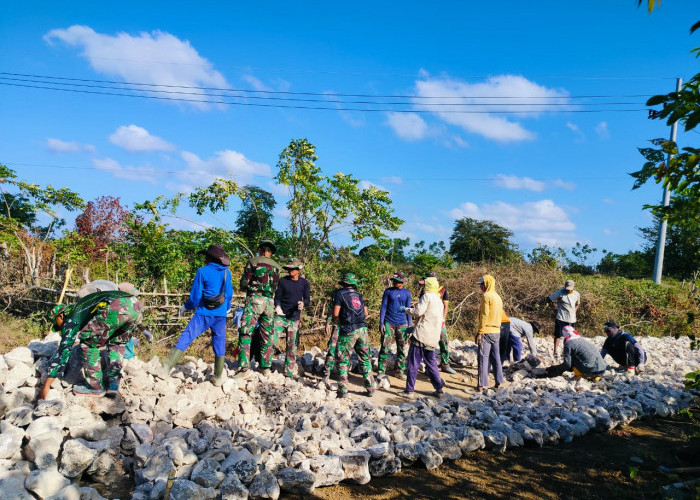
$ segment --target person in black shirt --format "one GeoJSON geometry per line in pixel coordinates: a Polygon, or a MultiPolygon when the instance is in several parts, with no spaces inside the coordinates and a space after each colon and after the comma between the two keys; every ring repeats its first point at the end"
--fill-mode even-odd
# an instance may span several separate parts
{"type": "MultiPolygon", "coordinates": [[[[286,377],[294,378],[297,368],[296,361],[299,338],[299,326],[301,311],[310,304],[310,289],[309,282],[300,276],[300,271],[303,267],[301,261],[295,258],[290,258],[283,268],[288,271],[289,275],[280,279],[274,298],[275,313],[274,324],[274,331],[275,343],[283,336],[286,340],[286,354],[284,366],[284,373],[286,377]]],[[[269,369],[263,371],[264,376],[269,374],[269,369]]]]}

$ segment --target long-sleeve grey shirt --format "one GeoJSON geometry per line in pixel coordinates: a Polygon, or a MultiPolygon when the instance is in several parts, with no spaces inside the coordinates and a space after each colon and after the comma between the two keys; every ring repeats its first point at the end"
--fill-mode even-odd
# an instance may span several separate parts
{"type": "Polygon", "coordinates": [[[510,317],[510,330],[511,334],[517,337],[522,337],[522,335],[525,335],[530,351],[533,356],[537,356],[537,350],[535,345],[533,333],[533,329],[530,323],[515,317],[510,317]]]}

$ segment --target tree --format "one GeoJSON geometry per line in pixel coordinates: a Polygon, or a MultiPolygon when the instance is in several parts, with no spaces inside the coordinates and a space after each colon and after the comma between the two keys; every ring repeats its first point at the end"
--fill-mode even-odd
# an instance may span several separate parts
{"type": "Polygon", "coordinates": [[[565,252],[562,248],[549,247],[548,245],[540,244],[531,251],[527,256],[528,261],[533,264],[538,264],[547,266],[557,270],[565,259],[565,252]]]}
{"type": "Polygon", "coordinates": [[[388,193],[373,186],[363,189],[359,187],[359,180],[350,175],[338,172],[332,176],[325,176],[316,164],[315,146],[305,139],[292,140],[281,153],[277,165],[278,171],[275,180],[290,189],[290,200],[286,203],[290,214],[290,239],[296,243],[296,254],[303,260],[308,260],[317,256],[322,247],[330,248],[330,237],[332,233],[344,229],[348,230],[353,241],[361,241],[367,238],[372,238],[376,241],[386,237],[385,232],[398,230],[404,221],[393,215],[393,210],[388,193]]]}
{"type": "Polygon", "coordinates": [[[587,262],[598,249],[591,247],[587,244],[582,245],[579,241],[571,250],[571,257],[567,256],[566,261],[565,270],[570,273],[587,274],[592,274],[596,271],[593,266],[587,262]]]}
{"type": "Polygon", "coordinates": [[[603,250],[603,256],[597,267],[598,272],[602,274],[622,277],[634,279],[646,278],[652,273],[653,267],[653,252],[636,250],[623,254],[617,254],[603,250]]]}
{"type": "Polygon", "coordinates": [[[247,186],[243,189],[246,191],[246,195],[243,199],[241,209],[237,212],[236,227],[236,231],[239,236],[247,240],[250,246],[255,246],[255,242],[264,237],[272,236],[273,209],[276,205],[276,201],[273,194],[257,186],[247,186]]]}
{"type": "Polygon", "coordinates": [[[23,251],[31,282],[36,282],[42,262],[44,245],[51,235],[55,228],[60,227],[65,221],[58,217],[56,210],[59,206],[69,211],[84,208],[84,203],[78,194],[66,188],[55,188],[50,185],[43,187],[18,179],[14,170],[0,164],[0,196],[2,211],[0,215],[0,231],[11,234],[23,251]],[[40,212],[49,218],[49,224],[44,227],[37,225],[37,216],[40,212]]]}
{"type": "Polygon", "coordinates": [[[520,254],[515,244],[510,239],[514,236],[511,231],[491,221],[485,220],[481,221],[465,217],[456,221],[450,240],[450,253],[456,261],[463,262],[491,261],[502,262],[520,258],[520,254]]]}
{"type": "Polygon", "coordinates": [[[410,238],[398,238],[388,239],[380,239],[378,242],[360,249],[359,254],[361,258],[372,260],[384,260],[393,263],[403,263],[407,262],[407,258],[405,254],[405,249],[410,243],[410,238]]]}
{"type": "MultiPolygon", "coordinates": [[[[670,224],[680,225],[687,224],[696,224],[700,219],[700,149],[692,147],[679,148],[675,141],[658,138],[650,141],[654,147],[638,149],[646,161],[640,170],[629,175],[635,178],[633,189],[637,189],[651,179],[668,188],[672,193],[683,196],[678,197],[666,208],[663,204],[647,205],[644,208],[651,209],[655,216],[667,219],[670,224]]],[[[662,106],[661,110],[650,110],[650,119],[666,120],[668,126],[677,122],[684,126],[685,131],[693,130],[700,122],[700,72],[682,86],[679,91],[651,97],[647,102],[647,107],[662,106]]],[[[700,21],[691,27],[691,34],[700,27],[700,21]]],[[[700,46],[691,50],[700,58],[700,46]]],[[[649,0],[649,11],[653,10],[655,1],[649,0]]]]}
{"type": "Polygon", "coordinates": [[[77,232],[82,236],[89,237],[94,243],[93,254],[105,249],[109,244],[121,241],[125,234],[127,229],[124,223],[128,213],[128,208],[121,206],[119,199],[111,196],[102,196],[93,201],[88,202],[84,211],[76,217],[75,223],[77,232]]]}

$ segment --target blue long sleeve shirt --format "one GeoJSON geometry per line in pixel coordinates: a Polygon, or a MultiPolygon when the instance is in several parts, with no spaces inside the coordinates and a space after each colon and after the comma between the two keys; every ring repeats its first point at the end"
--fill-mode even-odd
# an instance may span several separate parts
{"type": "Polygon", "coordinates": [[[411,315],[404,312],[399,312],[399,308],[403,306],[407,308],[411,307],[411,303],[412,297],[411,292],[404,288],[400,289],[395,287],[385,289],[382,299],[380,314],[380,326],[387,322],[391,325],[412,325],[412,320],[411,315]]]}
{"type": "Polygon", "coordinates": [[[189,310],[195,309],[195,314],[215,317],[226,316],[231,304],[233,293],[231,274],[227,267],[217,263],[212,262],[198,269],[194,279],[189,298],[185,303],[185,308],[189,310]],[[217,309],[207,309],[202,302],[203,297],[211,298],[217,295],[221,292],[222,284],[225,275],[226,280],[224,291],[224,302],[217,309]]]}

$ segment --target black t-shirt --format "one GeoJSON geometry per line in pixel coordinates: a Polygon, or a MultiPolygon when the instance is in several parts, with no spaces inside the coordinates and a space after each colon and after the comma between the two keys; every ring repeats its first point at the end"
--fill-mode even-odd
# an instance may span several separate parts
{"type": "Polygon", "coordinates": [[[347,334],[358,328],[366,326],[364,309],[365,305],[362,295],[353,288],[344,288],[336,292],[334,300],[334,306],[340,306],[339,318],[340,334],[347,334]]]}
{"type": "Polygon", "coordinates": [[[310,291],[309,282],[300,276],[296,281],[291,279],[288,275],[279,280],[277,289],[274,298],[274,306],[280,305],[287,319],[297,321],[300,317],[300,312],[298,308],[298,302],[303,301],[305,307],[308,307],[310,300],[310,291]]]}

